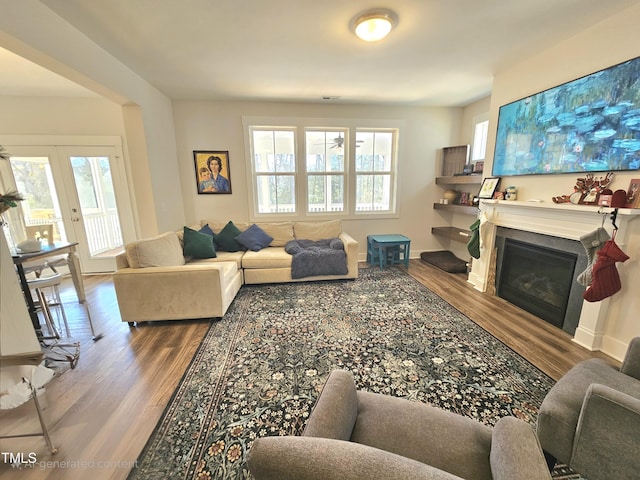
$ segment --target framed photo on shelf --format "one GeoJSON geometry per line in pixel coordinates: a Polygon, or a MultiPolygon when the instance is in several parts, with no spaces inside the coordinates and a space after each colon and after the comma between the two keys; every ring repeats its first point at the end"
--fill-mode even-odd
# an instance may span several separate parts
{"type": "Polygon", "coordinates": [[[613,195],[608,193],[601,193],[598,198],[597,205],[602,206],[610,206],[611,204],[612,199],[613,195]]]}
{"type": "Polygon", "coordinates": [[[600,194],[595,188],[586,192],[582,197],[580,201],[580,204],[598,204],[600,194]]]}
{"type": "Polygon", "coordinates": [[[640,179],[632,179],[630,182],[629,187],[627,191],[627,195],[626,199],[625,208],[640,208],[640,179]]]}
{"type": "Polygon", "coordinates": [[[229,163],[229,151],[208,151],[193,151],[196,180],[197,194],[232,194],[229,163]]]}
{"type": "Polygon", "coordinates": [[[492,199],[500,181],[500,177],[488,177],[483,180],[478,196],[478,197],[482,199],[492,199]]]}

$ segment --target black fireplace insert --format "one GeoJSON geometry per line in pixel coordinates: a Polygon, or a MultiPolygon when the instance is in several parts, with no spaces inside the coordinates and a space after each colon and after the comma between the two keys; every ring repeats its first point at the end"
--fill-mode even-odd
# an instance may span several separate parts
{"type": "Polygon", "coordinates": [[[575,273],[577,258],[576,254],[557,250],[515,240],[506,237],[503,252],[497,292],[499,296],[556,326],[562,329],[564,322],[575,273]]]}

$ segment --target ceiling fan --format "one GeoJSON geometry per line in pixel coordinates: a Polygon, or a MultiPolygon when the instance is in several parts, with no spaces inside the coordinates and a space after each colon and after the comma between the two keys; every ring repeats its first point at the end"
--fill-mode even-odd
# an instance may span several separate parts
{"type": "Polygon", "coordinates": [[[344,143],[344,136],[343,138],[340,132],[337,138],[336,136],[332,141],[332,142],[329,146],[329,148],[339,148],[343,147],[344,143]]]}
{"type": "MultiPolygon", "coordinates": [[[[344,147],[344,142],[345,140],[341,132],[337,135],[339,136],[332,139],[330,144],[329,148],[335,149],[344,147]]],[[[360,146],[360,144],[364,142],[364,140],[356,140],[356,148],[360,146]]]]}

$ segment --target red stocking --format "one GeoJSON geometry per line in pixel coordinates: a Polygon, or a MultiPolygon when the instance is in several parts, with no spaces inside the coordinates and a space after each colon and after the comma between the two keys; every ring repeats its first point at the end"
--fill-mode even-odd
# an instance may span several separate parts
{"type": "Polygon", "coordinates": [[[593,280],[591,285],[584,293],[583,298],[590,302],[596,302],[613,295],[621,289],[621,284],[619,275],[616,265],[617,262],[623,262],[630,258],[618,246],[614,240],[607,240],[604,245],[597,253],[598,258],[593,267],[593,280]]]}

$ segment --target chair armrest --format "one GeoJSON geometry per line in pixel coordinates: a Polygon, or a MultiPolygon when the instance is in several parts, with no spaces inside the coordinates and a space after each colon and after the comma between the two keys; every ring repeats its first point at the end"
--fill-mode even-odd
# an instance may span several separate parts
{"type": "Polygon", "coordinates": [[[640,380],[640,336],[632,339],[629,345],[623,362],[620,371],[625,374],[640,380]]]}
{"type": "Polygon", "coordinates": [[[358,411],[358,404],[356,388],[352,374],[344,370],[334,370],[330,374],[314,407],[303,434],[304,436],[329,438],[343,440],[350,440],[358,411]]]}
{"type": "Polygon", "coordinates": [[[128,259],[126,254],[127,253],[123,252],[115,256],[116,266],[116,270],[118,270],[129,267],[128,259]]]}
{"type": "Polygon", "coordinates": [[[354,238],[347,233],[345,232],[341,232],[338,236],[342,241],[345,246],[345,250],[346,249],[348,245],[357,245],[358,243],[354,238]]]}
{"type": "Polygon", "coordinates": [[[355,239],[345,232],[341,232],[338,237],[343,243],[347,259],[348,274],[347,274],[348,278],[357,278],[358,274],[358,254],[359,256],[358,247],[359,249],[358,243],[355,239]]]}
{"type": "Polygon", "coordinates": [[[533,480],[552,479],[543,453],[533,428],[527,423],[514,417],[504,417],[497,422],[492,433],[490,460],[492,476],[494,480],[533,480]]]}
{"type": "Polygon", "coordinates": [[[253,477],[257,480],[369,480],[373,479],[398,480],[460,480],[460,478],[422,463],[388,452],[360,444],[331,439],[288,436],[290,437],[266,437],[255,440],[249,453],[247,463],[253,477]]]}
{"type": "Polygon", "coordinates": [[[640,399],[631,396],[601,384],[592,384],[587,391],[582,407],[575,436],[571,464],[575,469],[588,478],[635,478],[640,470],[640,435],[640,399]]]}
{"type": "Polygon", "coordinates": [[[187,264],[179,266],[135,268],[125,268],[115,271],[112,276],[122,320],[128,322],[220,317],[223,315],[221,294],[224,281],[224,262],[201,264],[187,264]]]}

